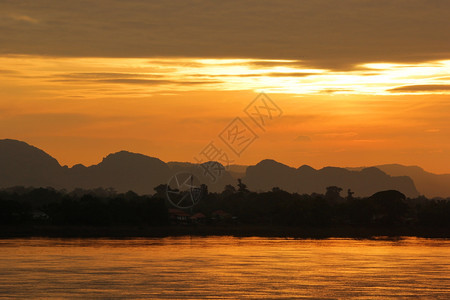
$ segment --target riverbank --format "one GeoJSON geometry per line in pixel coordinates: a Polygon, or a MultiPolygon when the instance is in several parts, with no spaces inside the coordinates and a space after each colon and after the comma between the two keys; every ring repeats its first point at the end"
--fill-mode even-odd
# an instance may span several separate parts
{"type": "Polygon", "coordinates": [[[391,228],[381,227],[293,227],[271,226],[241,225],[208,225],[186,226],[176,225],[160,227],[120,226],[99,227],[81,226],[46,226],[42,225],[22,226],[0,226],[0,238],[39,237],[72,238],[125,238],[148,237],[191,236],[208,236],[263,237],[283,237],[320,239],[325,238],[361,238],[392,237],[410,236],[428,238],[450,238],[450,228],[425,227],[395,227],[391,228]]]}

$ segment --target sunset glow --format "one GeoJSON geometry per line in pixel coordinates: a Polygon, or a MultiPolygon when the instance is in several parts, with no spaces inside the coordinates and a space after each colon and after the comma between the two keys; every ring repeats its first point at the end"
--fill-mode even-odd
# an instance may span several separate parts
{"type": "Polygon", "coordinates": [[[450,126],[448,122],[450,85],[450,62],[445,4],[432,6],[422,0],[408,6],[374,2],[369,9],[363,2],[343,1],[342,7],[333,9],[324,4],[302,1],[294,5],[287,3],[254,7],[248,3],[218,4],[214,10],[201,1],[192,6],[176,2],[164,5],[156,2],[134,3],[100,1],[90,8],[79,3],[39,5],[33,2],[20,6],[5,2],[0,13],[0,30],[5,37],[0,42],[0,132],[3,138],[20,139],[46,150],[63,164],[96,164],[108,153],[124,149],[158,157],[166,161],[189,161],[235,117],[246,117],[242,110],[262,91],[269,95],[283,111],[283,117],[272,124],[235,163],[241,164],[256,163],[261,159],[272,158],[295,167],[306,164],[318,167],[333,165],[344,167],[389,163],[419,165],[430,171],[443,173],[450,172],[450,126]]]}
{"type": "Polygon", "coordinates": [[[290,60],[157,58],[64,58],[32,56],[5,56],[0,58],[2,68],[0,85],[3,135],[19,137],[47,149],[64,164],[72,165],[77,163],[94,164],[110,151],[126,149],[160,157],[167,160],[189,160],[234,117],[261,91],[267,92],[283,108],[285,115],[240,159],[239,164],[254,163],[270,154],[276,159],[295,166],[310,164],[317,167],[329,165],[351,166],[399,161],[409,165],[419,158],[427,168],[439,172],[449,171],[444,164],[436,163],[436,157],[447,162],[450,145],[445,138],[450,129],[445,117],[448,110],[446,98],[449,93],[450,60],[415,64],[369,63],[356,66],[354,70],[340,71],[307,68],[298,61],[290,60]],[[274,153],[268,148],[274,141],[283,146],[274,153]],[[392,115],[397,111],[406,112],[401,117],[392,115]],[[181,131],[189,123],[189,133],[181,131]]]}
{"type": "Polygon", "coordinates": [[[169,0],[75,0],[0,0],[0,267],[0,298],[17,299],[304,299],[382,299],[401,298],[449,299],[450,193],[450,0],[169,0]]]}
{"type": "Polygon", "coordinates": [[[355,70],[343,71],[336,71],[324,69],[310,69],[302,65],[302,61],[284,60],[233,59],[191,59],[187,58],[169,59],[103,58],[56,58],[25,56],[7,56],[0,58],[2,69],[0,75],[4,89],[14,86],[27,88],[28,92],[39,90],[33,97],[38,98],[43,95],[53,97],[92,97],[113,96],[140,97],[168,92],[175,93],[186,91],[265,91],[269,93],[296,94],[302,95],[317,94],[395,95],[404,94],[450,94],[450,89],[446,87],[450,81],[450,61],[438,61],[418,64],[370,63],[355,66],[355,70]],[[270,64],[270,66],[262,66],[258,64],[270,64]]]}

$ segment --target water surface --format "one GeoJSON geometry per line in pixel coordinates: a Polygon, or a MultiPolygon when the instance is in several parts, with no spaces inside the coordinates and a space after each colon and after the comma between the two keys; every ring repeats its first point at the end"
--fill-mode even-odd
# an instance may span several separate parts
{"type": "Polygon", "coordinates": [[[12,239],[0,240],[0,298],[110,298],[187,299],[207,298],[211,299],[314,298],[336,298],[373,299],[425,297],[450,299],[450,240],[409,238],[397,240],[364,240],[342,239],[310,240],[274,238],[189,237],[121,240],[105,239],[12,239]]]}

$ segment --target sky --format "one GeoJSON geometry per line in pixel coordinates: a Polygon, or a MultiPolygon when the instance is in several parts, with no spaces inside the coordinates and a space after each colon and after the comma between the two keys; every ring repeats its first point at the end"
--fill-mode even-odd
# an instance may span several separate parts
{"type": "Polygon", "coordinates": [[[0,138],[20,139],[45,150],[63,165],[96,164],[109,153],[124,150],[146,154],[167,161],[199,161],[213,154],[234,164],[254,164],[268,157],[294,167],[306,164],[318,168],[328,166],[351,167],[393,163],[420,166],[435,173],[450,173],[450,1],[424,0],[406,0],[224,1],[116,1],[112,0],[86,1],[16,1],[0,0],[0,138]],[[247,136],[232,135],[234,128],[236,133],[246,131],[247,136]]]}

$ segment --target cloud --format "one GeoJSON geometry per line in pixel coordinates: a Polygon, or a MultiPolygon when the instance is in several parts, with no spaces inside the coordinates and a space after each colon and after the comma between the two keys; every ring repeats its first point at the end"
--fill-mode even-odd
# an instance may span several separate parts
{"type": "MultiPolygon", "coordinates": [[[[215,90],[263,90],[269,93],[333,95],[346,94],[389,94],[388,90],[397,87],[403,88],[417,82],[426,82],[433,87],[437,85],[443,86],[446,82],[440,78],[449,71],[450,60],[425,63],[412,66],[400,64],[373,64],[365,65],[366,68],[378,70],[375,75],[368,76],[367,71],[337,72],[315,69],[308,69],[301,65],[297,67],[285,67],[282,60],[279,65],[257,69],[251,65],[252,59],[193,59],[189,58],[155,59],[151,60],[135,58],[78,58],[30,56],[0,56],[1,73],[5,73],[9,80],[8,87],[11,91],[14,84],[21,89],[25,82],[34,90],[40,85],[45,90],[49,90],[49,83],[59,83],[59,93],[67,94],[68,89],[83,89],[87,92],[92,91],[92,84],[107,85],[106,89],[116,95],[125,92],[122,85],[140,85],[142,94],[147,95],[150,91],[155,92],[159,89],[174,88],[178,90],[192,90],[196,88],[215,90]],[[190,62],[194,62],[195,67],[191,66],[185,67],[190,62]],[[167,60],[173,62],[170,66],[166,64],[167,60]],[[112,84],[118,84],[112,92],[112,84]],[[64,83],[71,84],[63,87],[64,83]]],[[[426,94],[441,94],[431,89],[426,94]]],[[[128,92],[134,93],[138,90],[129,88],[128,92]]]]}
{"type": "Polygon", "coordinates": [[[450,90],[450,85],[411,85],[407,86],[403,86],[388,90],[394,92],[449,92],[450,90]]]}
{"type": "Polygon", "coordinates": [[[294,140],[294,141],[299,142],[310,142],[311,140],[311,138],[307,136],[301,135],[299,136],[297,136],[294,140]]]}
{"type": "Polygon", "coordinates": [[[56,75],[59,77],[73,79],[111,79],[120,78],[122,79],[127,78],[158,77],[162,77],[162,75],[153,74],[133,73],[116,73],[118,72],[106,73],[102,72],[100,73],[96,72],[93,72],[89,73],[71,73],[56,75]]]}
{"type": "Polygon", "coordinates": [[[312,73],[294,72],[273,72],[271,73],[267,73],[261,74],[261,76],[278,77],[305,77],[313,75],[317,75],[317,73],[312,73]]]}
{"type": "Polygon", "coordinates": [[[256,60],[249,63],[247,64],[250,66],[254,67],[255,69],[259,69],[262,67],[276,67],[282,65],[280,66],[289,67],[297,67],[302,64],[300,60],[256,60]]]}
{"type": "Polygon", "coordinates": [[[4,69],[0,69],[0,75],[15,75],[19,74],[19,72],[12,70],[4,69]]]}
{"type": "Polygon", "coordinates": [[[359,135],[355,132],[330,132],[328,133],[323,133],[315,134],[318,136],[329,139],[340,139],[351,138],[359,135]]]}
{"type": "Polygon", "coordinates": [[[14,20],[28,23],[35,24],[39,23],[39,20],[36,19],[26,15],[22,15],[12,14],[14,15],[10,15],[10,19],[11,18],[14,20]]]}
{"type": "Polygon", "coordinates": [[[196,85],[211,84],[220,83],[220,81],[184,81],[170,80],[148,79],[105,79],[103,80],[97,80],[96,82],[106,83],[121,84],[128,84],[149,85],[174,84],[185,85],[196,85]]]}
{"type": "Polygon", "coordinates": [[[221,81],[213,80],[209,80],[199,81],[195,80],[191,81],[183,80],[176,80],[164,79],[168,77],[160,74],[134,73],[101,73],[93,72],[91,73],[74,73],[60,74],[55,76],[50,76],[48,81],[53,82],[80,82],[95,83],[118,84],[145,85],[163,85],[167,84],[192,85],[210,84],[221,83],[221,81]]]}
{"type": "Polygon", "coordinates": [[[326,89],[319,91],[322,93],[328,94],[339,93],[349,92],[353,92],[353,90],[347,89],[326,89]]]}
{"type": "Polygon", "coordinates": [[[319,121],[323,117],[322,114],[304,113],[306,114],[291,114],[283,115],[282,119],[285,124],[294,125],[296,125],[315,121],[319,121]]]}
{"type": "Polygon", "coordinates": [[[296,72],[268,72],[266,73],[256,73],[234,74],[213,74],[215,75],[195,74],[194,74],[190,76],[207,77],[259,77],[305,77],[313,75],[318,75],[318,73],[296,72]]]}
{"type": "MultiPolygon", "coordinates": [[[[450,30],[450,2],[442,0],[381,1],[377,0],[341,0],[337,6],[335,0],[296,1],[280,0],[256,1],[252,0],[208,1],[204,0],[142,1],[135,0],[125,1],[100,0],[93,2],[85,1],[25,0],[21,1],[3,1],[0,5],[0,11],[6,12],[16,20],[0,19],[0,54],[22,54],[77,57],[193,57],[278,59],[301,60],[303,64],[317,68],[347,70],[366,62],[409,62],[413,63],[448,59],[450,55],[450,40],[447,35],[450,30]],[[39,26],[24,26],[20,23],[34,23],[39,21],[39,26]]],[[[259,62],[266,65],[271,62],[259,62]]]]}
{"type": "Polygon", "coordinates": [[[430,133],[439,133],[440,131],[440,129],[434,128],[430,129],[425,130],[425,132],[430,133]]]}

